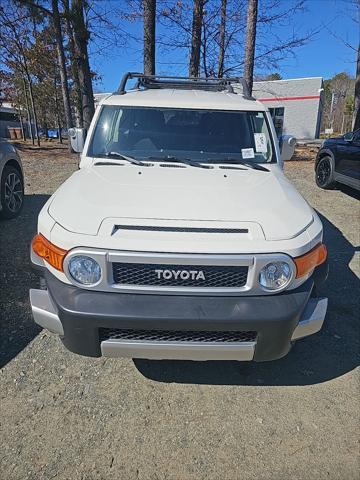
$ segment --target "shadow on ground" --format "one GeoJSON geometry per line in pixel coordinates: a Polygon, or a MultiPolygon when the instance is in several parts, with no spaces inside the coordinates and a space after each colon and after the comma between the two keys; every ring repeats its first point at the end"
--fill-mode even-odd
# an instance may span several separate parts
{"type": "Polygon", "coordinates": [[[359,280],[350,268],[349,264],[358,248],[352,245],[332,223],[320,215],[324,228],[324,238],[329,250],[330,271],[328,280],[319,292],[319,296],[327,296],[329,300],[329,308],[322,331],[317,334],[297,342],[291,352],[282,359],[266,363],[221,361],[200,362],[134,359],[135,366],[147,378],[161,382],[169,382],[199,384],[228,385],[306,385],[324,382],[340,376],[354,369],[359,363],[359,307],[359,280]]]}
{"type": "Polygon", "coordinates": [[[21,152],[25,151],[28,152],[38,152],[45,151],[51,153],[55,151],[62,152],[67,149],[67,140],[64,139],[63,145],[58,142],[58,141],[42,139],[40,147],[36,145],[38,144],[33,145],[29,144],[29,139],[26,143],[14,141],[10,142],[21,152]]]}
{"type": "Polygon", "coordinates": [[[38,277],[31,269],[29,257],[29,248],[32,237],[36,232],[38,213],[49,197],[45,195],[26,195],[23,209],[18,218],[12,220],[0,221],[0,369],[4,366],[22,350],[41,331],[32,320],[29,301],[29,288],[38,284],[38,277]]]}

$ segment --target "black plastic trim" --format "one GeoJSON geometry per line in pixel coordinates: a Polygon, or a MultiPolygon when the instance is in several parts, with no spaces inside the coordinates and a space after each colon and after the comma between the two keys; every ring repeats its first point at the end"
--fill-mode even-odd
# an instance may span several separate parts
{"type": "Polygon", "coordinates": [[[304,284],[295,290],[269,296],[210,297],[202,296],[150,295],[98,292],[85,290],[62,283],[47,271],[46,280],[51,299],[57,308],[64,330],[63,343],[71,351],[82,355],[96,357],[101,356],[99,334],[99,328],[112,328],[150,330],[233,331],[256,331],[258,335],[254,360],[259,361],[274,360],[287,354],[291,345],[291,336],[310,297],[314,284],[312,279],[307,280],[304,284]]]}

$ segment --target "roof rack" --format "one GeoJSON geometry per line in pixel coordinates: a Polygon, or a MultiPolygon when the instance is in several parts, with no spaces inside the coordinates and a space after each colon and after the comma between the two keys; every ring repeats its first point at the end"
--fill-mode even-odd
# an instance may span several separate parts
{"type": "Polygon", "coordinates": [[[251,97],[248,85],[245,79],[241,77],[221,78],[207,77],[209,78],[189,77],[181,77],[157,75],[146,75],[142,73],[128,72],[123,76],[116,94],[122,95],[126,93],[126,85],[129,79],[138,79],[135,88],[154,89],[159,89],[164,88],[196,90],[221,91],[225,90],[231,93],[235,93],[232,84],[235,83],[239,83],[242,85],[244,98],[251,99],[251,97]]]}

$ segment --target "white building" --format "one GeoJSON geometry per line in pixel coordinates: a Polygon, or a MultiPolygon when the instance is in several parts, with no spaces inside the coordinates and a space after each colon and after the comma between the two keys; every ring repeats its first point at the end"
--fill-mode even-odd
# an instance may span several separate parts
{"type": "Polygon", "coordinates": [[[253,96],[258,100],[264,103],[269,109],[272,115],[278,135],[285,134],[289,134],[293,135],[298,139],[312,139],[319,138],[322,112],[324,103],[323,78],[319,77],[313,77],[311,78],[304,78],[270,81],[254,82],[253,91],[253,96]]]}

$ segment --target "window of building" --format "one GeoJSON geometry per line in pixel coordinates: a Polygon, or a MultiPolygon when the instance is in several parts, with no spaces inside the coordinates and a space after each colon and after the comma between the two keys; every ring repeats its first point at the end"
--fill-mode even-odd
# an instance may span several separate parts
{"type": "Polygon", "coordinates": [[[19,118],[17,114],[15,113],[0,111],[0,121],[5,121],[18,122],[19,120],[19,118]]]}

